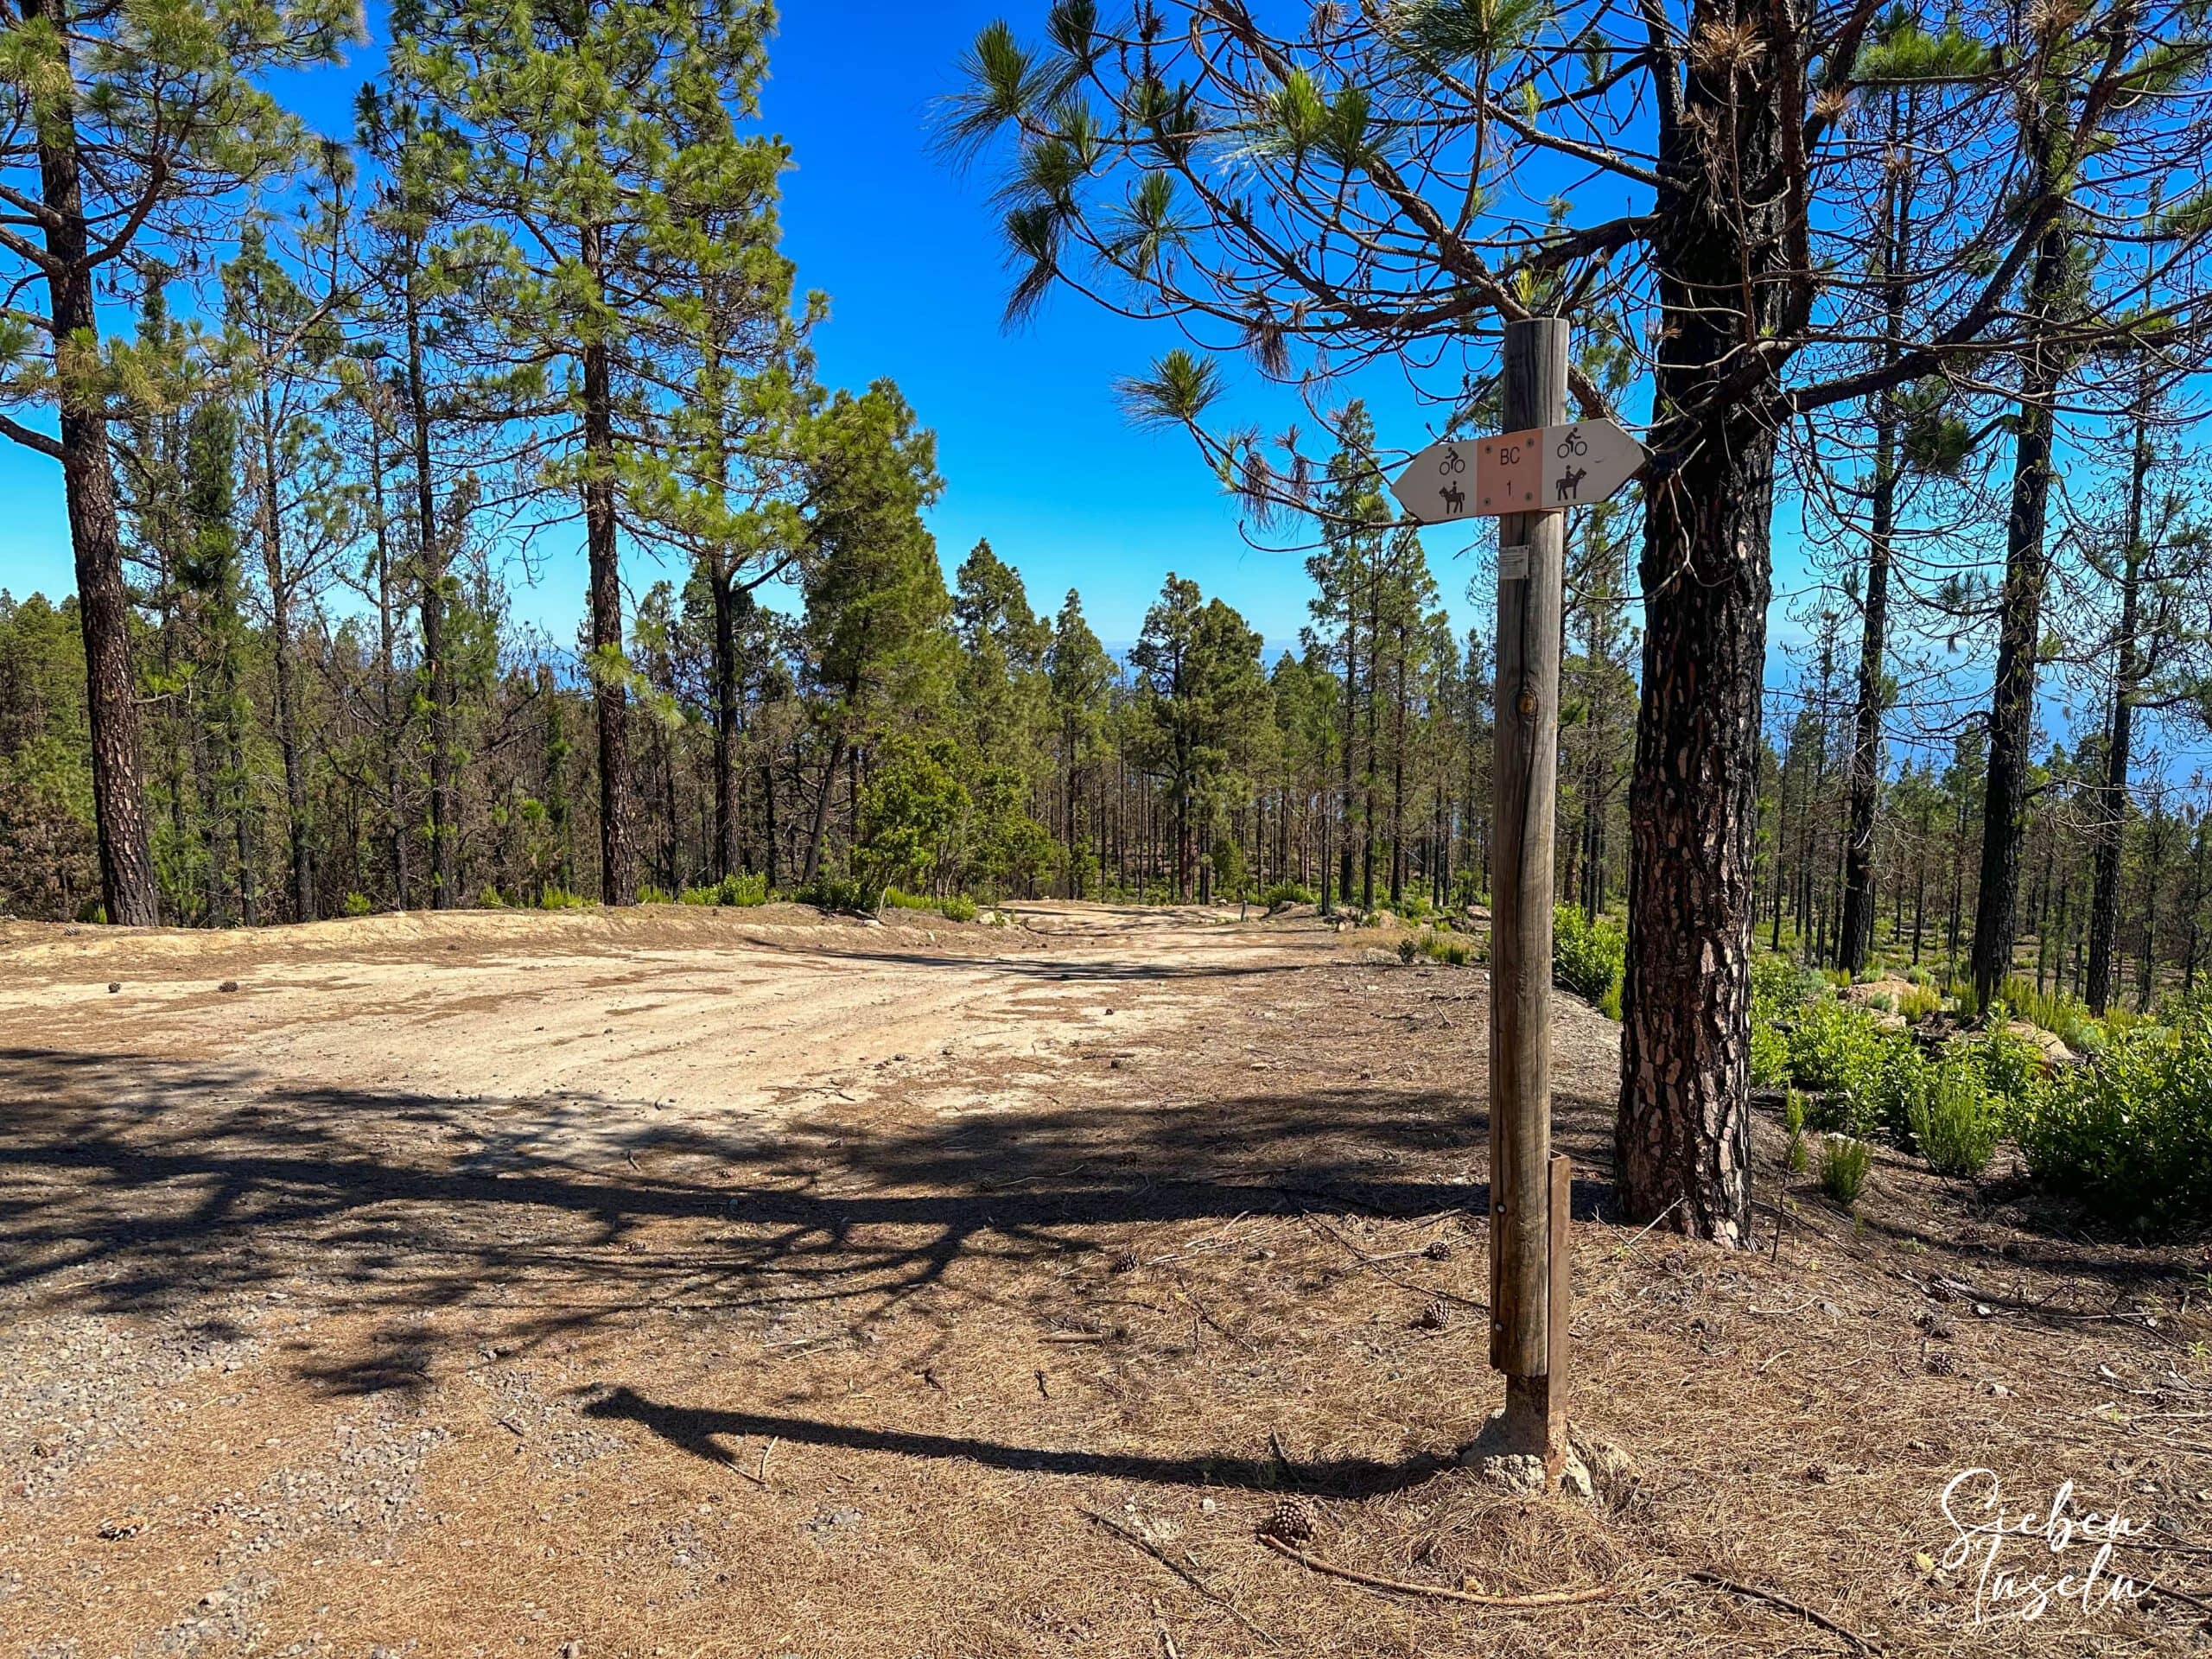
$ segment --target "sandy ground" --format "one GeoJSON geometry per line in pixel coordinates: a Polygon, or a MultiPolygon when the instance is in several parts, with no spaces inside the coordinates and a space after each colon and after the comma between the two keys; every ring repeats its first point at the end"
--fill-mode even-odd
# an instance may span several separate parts
{"type": "Polygon", "coordinates": [[[1797,1220],[1771,1256],[1722,1254],[1612,1225],[1605,1181],[1616,1027],[1562,997],[1555,1039],[1560,1137],[1577,1159],[1578,1418],[1637,1465],[1592,1507],[1499,1499],[1450,1464],[1496,1392],[1484,1364],[1484,974],[1391,957],[1307,921],[1044,905],[996,927],[833,922],[793,909],[380,918],[243,936],[0,927],[0,1651],[52,1659],[163,1654],[842,1656],[1849,1652],[1806,1608],[1898,1652],[2193,1652],[2204,1609],[2173,1598],[1976,1626],[1972,1576],[1923,1566],[1948,1541],[1934,1500],[1950,1471],[1986,1463],[2024,1500],[2068,1478],[2146,1528],[2140,1565],[2177,1586],[2211,1580],[2212,1457],[2192,1259],[2067,1239],[2002,1191],[1945,1187],[1889,1158],[1856,1223],[1796,1195],[1797,1220]],[[1438,1588],[1612,1591],[1587,1607],[1492,1609],[1345,1583],[1269,1551],[1257,1535],[1287,1494],[1301,1494],[1317,1557],[1438,1588]]]}

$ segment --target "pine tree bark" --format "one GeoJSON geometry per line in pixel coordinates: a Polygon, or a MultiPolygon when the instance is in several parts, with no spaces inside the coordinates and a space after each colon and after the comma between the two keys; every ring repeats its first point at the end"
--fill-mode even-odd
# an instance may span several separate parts
{"type": "Polygon", "coordinates": [[[2019,858],[2032,756],[2042,605],[2048,574],[2045,539],[2060,352],[2050,336],[2066,270],[2067,241],[2063,221],[2056,216],[2039,239],[2024,307],[2028,338],[2023,359],[2014,472],[2007,524],[2006,569],[2000,600],[1999,639],[1990,720],[1980,876],[1971,950],[1972,981],[1976,1001],[1986,1007],[1999,995],[2011,970],[2016,937],[2019,858]]]}
{"type": "MultiPolygon", "coordinates": [[[[1642,690],[1630,797],[1630,940],[1624,984],[1621,1101],[1616,1134],[1616,1171],[1623,1217],[1740,1245],[1750,1231],[1750,977],[1765,625],[1776,434],[1746,399],[1702,411],[1677,451],[1687,457],[1672,476],[1649,488],[1640,573],[1646,601],[1642,690]]],[[[1662,310],[1655,414],[1662,430],[1681,430],[1717,371],[1778,322],[1786,288],[1772,273],[1785,257],[1778,202],[1724,200],[1723,179],[1765,177],[1776,168],[1792,112],[1774,44],[1754,60],[1692,66],[1679,108],[1660,111],[1657,145],[1662,181],[1651,249],[1662,310]]],[[[1765,29],[1771,12],[1742,13],[1736,22],[1765,29]]]]}
{"type": "Polygon", "coordinates": [[[2129,499],[2129,540],[2124,555],[2118,657],[2107,734],[2105,772],[2100,785],[2087,970],[2086,999],[2093,1013],[2103,1016],[2111,998],[2113,957],[2118,924],[2120,878],[2126,796],[2132,764],[2133,710],[2140,674],[2139,639],[2145,492],[2152,456],[2145,410],[2138,406],[2129,499]]]}
{"type": "Polygon", "coordinates": [[[260,502],[264,575],[270,589],[276,727],[286,790],[289,866],[293,918],[300,923],[316,919],[308,817],[291,639],[290,590],[283,553],[283,526],[276,495],[278,481],[275,410],[265,386],[259,394],[259,429],[263,481],[260,502]]]}
{"type": "MultiPolygon", "coordinates": [[[[1886,613],[1894,534],[1897,463],[1897,416],[1894,394],[1885,390],[1875,400],[1875,454],[1849,794],[1839,964],[1854,976],[1864,971],[1871,957],[1875,916],[1874,841],[1881,780],[1883,707],[1885,696],[1886,613]]],[[[1910,212],[1904,179],[1894,170],[1889,175],[1883,219],[1882,264],[1885,305],[1884,366],[1895,365],[1901,349],[1904,294],[1900,276],[1905,245],[1910,235],[1910,212]]],[[[1899,92],[1891,92],[1890,128],[1893,141],[1899,130],[1899,92]]]]}
{"type": "MultiPolygon", "coordinates": [[[[86,669],[94,812],[105,918],[119,925],[154,925],[158,920],[158,895],[140,769],[141,726],[130,645],[130,608],[103,392],[99,382],[99,330],[82,192],[82,162],[73,119],[37,123],[46,280],[55,338],[60,454],[86,669]]],[[[27,25],[47,21],[58,33],[67,29],[67,0],[22,0],[21,14],[27,25]]]]}
{"type": "Polygon", "coordinates": [[[714,659],[715,722],[714,738],[715,865],[717,879],[728,879],[740,869],[736,737],[741,701],[736,646],[736,615],[739,601],[732,573],[720,567],[719,560],[709,572],[714,607],[714,659]]]}
{"type": "Polygon", "coordinates": [[[406,388],[412,439],[419,587],[418,605],[429,692],[427,717],[429,757],[431,904],[434,910],[454,909],[460,903],[453,741],[454,675],[445,638],[446,563],[442,537],[437,521],[432,462],[431,423],[420,311],[411,271],[403,288],[407,346],[406,388]]]}
{"type": "Polygon", "coordinates": [[[588,340],[582,351],[584,474],[582,494],[586,524],[594,697],[599,753],[602,902],[624,906],[635,901],[626,685],[622,675],[622,613],[614,495],[614,440],[612,382],[608,351],[602,340],[588,340]]]}

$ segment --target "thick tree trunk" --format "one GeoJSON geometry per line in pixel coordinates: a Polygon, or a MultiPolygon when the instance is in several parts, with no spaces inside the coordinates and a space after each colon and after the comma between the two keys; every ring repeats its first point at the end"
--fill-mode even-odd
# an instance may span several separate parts
{"type": "Polygon", "coordinates": [[[1662,112],[1659,149],[1664,178],[1652,249],[1662,308],[1656,417],[1684,461],[1674,474],[1649,490],[1640,572],[1646,603],[1642,692],[1630,798],[1630,919],[1616,1169],[1623,1218],[1742,1244],[1750,1230],[1750,976],[1775,434],[1740,403],[1707,414],[1687,434],[1679,428],[1721,365],[1740,355],[1745,336],[1773,328],[1784,293],[1764,269],[1783,256],[1774,204],[1716,201],[1715,142],[1729,146],[1726,167],[1738,177],[1762,178],[1777,164],[1784,124],[1797,118],[1761,67],[1692,69],[1681,112],[1662,112]]]}
{"type": "MultiPolygon", "coordinates": [[[[1894,396],[1884,391],[1875,402],[1875,453],[1849,795],[1838,964],[1854,976],[1864,972],[1871,956],[1875,915],[1874,838],[1881,779],[1883,711],[1886,697],[1886,611],[1894,534],[1897,460],[1897,422],[1894,396]]],[[[1907,210],[1899,200],[1903,182],[1891,175],[1891,201],[1885,205],[1882,255],[1885,283],[1885,365],[1896,362],[1901,342],[1903,294],[1897,276],[1910,227],[1907,210]]],[[[1891,131],[1897,130],[1893,93],[1891,131]]]]}
{"type": "Polygon", "coordinates": [[[2047,577],[2045,537],[2060,353],[2048,337],[2066,274],[2067,246],[2063,223],[2056,218],[2039,242],[2024,306],[2028,341],[2024,353],[1999,624],[1999,641],[1992,704],[1980,863],[1971,961],[1974,995],[1984,1006],[1998,996],[2012,968],[2016,931],[2020,846],[2031,768],[2042,604],[2047,577]]]}
{"type": "Polygon", "coordinates": [[[607,347],[594,340],[582,349],[584,476],[582,494],[586,524],[593,670],[599,753],[602,902],[625,906],[635,901],[626,684],[622,671],[622,610],[613,483],[614,447],[612,381],[607,347]]]}
{"type": "MultiPolygon", "coordinates": [[[[130,646],[130,611],[99,367],[92,267],[85,263],[87,245],[77,132],[72,122],[39,124],[38,143],[51,320],[55,331],[60,457],[86,660],[94,812],[105,919],[119,925],[154,925],[158,920],[158,893],[140,769],[141,727],[130,646]]],[[[22,0],[22,15],[27,24],[47,19],[58,29],[66,27],[66,6],[53,0],[22,0]]]]}
{"type": "Polygon", "coordinates": [[[265,386],[259,397],[259,428],[263,480],[261,507],[264,565],[270,592],[277,734],[285,779],[293,919],[302,922],[316,919],[304,771],[291,647],[290,594],[283,553],[282,518],[276,495],[278,482],[275,410],[265,386]]]}
{"type": "Polygon", "coordinates": [[[714,753],[714,798],[716,878],[727,879],[740,869],[736,736],[741,700],[736,649],[736,614],[739,599],[728,572],[712,568],[709,573],[714,607],[714,661],[715,712],[714,753]]]}
{"type": "Polygon", "coordinates": [[[2128,543],[2124,555],[2118,655],[2107,746],[2105,773],[2100,788],[2087,970],[2087,1001],[2092,1011],[2101,1017],[2108,1007],[2112,990],[2112,961],[2118,925],[2119,889],[2126,797],[2132,761],[2132,717],[2140,671],[2139,644],[2145,490],[2152,459],[2145,412],[2139,407],[2131,476],[2128,543]]]}
{"type": "Polygon", "coordinates": [[[429,757],[431,906],[435,910],[453,909],[460,904],[453,741],[454,676],[445,638],[446,560],[436,512],[431,458],[431,425],[419,310],[410,276],[404,290],[408,358],[406,378],[414,461],[420,618],[429,693],[427,715],[429,757]]]}

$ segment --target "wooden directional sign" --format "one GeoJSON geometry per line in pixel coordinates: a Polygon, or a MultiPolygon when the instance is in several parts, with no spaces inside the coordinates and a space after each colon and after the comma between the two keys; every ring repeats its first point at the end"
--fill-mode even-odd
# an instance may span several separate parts
{"type": "Polygon", "coordinates": [[[1616,493],[1644,466],[1648,454],[1642,445],[1612,422],[1603,419],[1543,428],[1540,442],[1545,507],[1553,510],[1602,500],[1616,493]]]}
{"type": "Polygon", "coordinates": [[[1519,512],[1554,512],[1606,499],[1619,489],[1644,464],[1646,452],[1637,442],[1609,420],[1598,420],[1516,431],[1475,440],[1439,442],[1421,451],[1391,484],[1392,492],[1410,516],[1425,524],[1519,512]]]}

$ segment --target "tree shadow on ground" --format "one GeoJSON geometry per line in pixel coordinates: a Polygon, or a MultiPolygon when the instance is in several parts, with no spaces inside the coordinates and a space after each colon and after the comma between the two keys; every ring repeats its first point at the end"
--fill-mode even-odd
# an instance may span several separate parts
{"type": "MultiPolygon", "coordinates": [[[[1382,1084],[1160,1100],[1139,1083],[1113,1099],[1001,1114],[928,1116],[882,1128],[843,1117],[717,1130],[658,1121],[645,1103],[593,1097],[448,1099],[402,1090],[271,1084],[248,1067],[22,1048],[0,1052],[0,1294],[17,1304],[84,1312],[228,1317],[233,1305],[297,1280],[315,1300],[385,1324],[359,1355],[304,1357],[302,1372],[346,1391],[411,1387],[434,1368],[428,1317],[460,1309],[497,1325],[505,1344],[531,1344],[671,1303],[780,1318],[807,1312],[855,1327],[879,1319],[963,1262],[1008,1262],[1127,1247],[1127,1230],[1269,1213],[1401,1216],[1486,1211],[1485,1119],[1456,1094],[1382,1084]],[[590,1132],[574,1142],[543,1131],[566,1120],[590,1132]]],[[[1038,1317],[1052,1314],[1039,1282],[1038,1317]]]]}
{"type": "Polygon", "coordinates": [[[1296,1490],[1357,1500],[1413,1487],[1450,1465],[1448,1459],[1425,1453],[1395,1462],[1353,1458],[1294,1462],[1284,1458],[1221,1455],[1176,1458],[1135,1453],[1052,1450],[963,1437],[841,1425],[810,1419],[728,1409],[682,1407],[653,1400],[620,1385],[583,1406],[582,1414],[589,1418],[635,1422],[690,1455],[728,1467],[739,1466],[721,1440],[752,1437],[929,1459],[967,1462],[995,1469],[1079,1478],[1104,1478],[1151,1484],[1266,1491],[1296,1490]]]}

